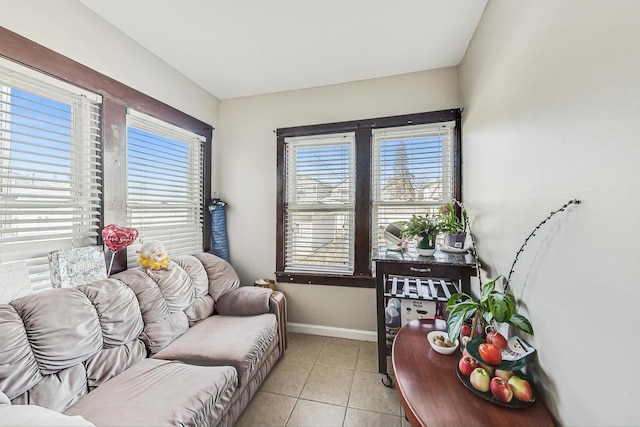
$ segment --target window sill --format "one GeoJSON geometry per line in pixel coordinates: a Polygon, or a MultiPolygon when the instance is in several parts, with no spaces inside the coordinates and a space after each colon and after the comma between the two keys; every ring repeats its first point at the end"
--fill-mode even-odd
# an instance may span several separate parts
{"type": "Polygon", "coordinates": [[[330,275],[325,275],[298,273],[294,273],[276,272],[276,280],[281,283],[294,283],[301,284],[324,285],[339,286],[358,287],[375,288],[375,277],[371,276],[352,276],[330,275]]]}

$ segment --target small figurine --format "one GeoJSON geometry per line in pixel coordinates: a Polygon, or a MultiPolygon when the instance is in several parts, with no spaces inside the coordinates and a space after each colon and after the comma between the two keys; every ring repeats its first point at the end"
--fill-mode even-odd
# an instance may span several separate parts
{"type": "Polygon", "coordinates": [[[138,264],[144,268],[152,270],[170,269],[169,262],[170,264],[170,258],[162,242],[155,240],[151,240],[144,243],[140,249],[135,252],[138,254],[138,264]]]}

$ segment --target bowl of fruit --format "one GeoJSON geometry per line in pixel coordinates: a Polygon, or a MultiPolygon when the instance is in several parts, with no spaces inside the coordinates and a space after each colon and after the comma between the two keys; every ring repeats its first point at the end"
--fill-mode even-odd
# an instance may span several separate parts
{"type": "Polygon", "coordinates": [[[498,405],[515,408],[523,408],[532,405],[535,401],[535,395],[532,385],[520,368],[525,366],[526,356],[535,350],[518,337],[513,337],[507,340],[500,333],[492,332],[487,335],[486,340],[476,339],[468,342],[457,367],[457,375],[464,385],[476,395],[498,405]]]}
{"type": "Polygon", "coordinates": [[[427,334],[427,339],[432,348],[437,352],[441,354],[452,354],[458,347],[458,341],[454,342],[451,341],[447,333],[442,331],[432,331],[427,334]]]}

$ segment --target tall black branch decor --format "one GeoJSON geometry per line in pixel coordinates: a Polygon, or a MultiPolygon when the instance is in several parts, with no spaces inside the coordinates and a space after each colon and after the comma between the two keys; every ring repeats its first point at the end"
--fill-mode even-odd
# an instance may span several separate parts
{"type": "MultiPolygon", "coordinates": [[[[581,203],[576,198],[568,202],[558,209],[552,212],[542,221],[538,224],[525,240],[523,244],[517,252],[502,292],[496,290],[496,282],[501,276],[483,285],[480,274],[481,267],[479,258],[476,251],[476,243],[468,216],[464,215],[472,242],[471,252],[475,259],[477,276],[480,284],[481,297],[477,300],[465,293],[457,293],[451,296],[447,304],[449,315],[447,319],[449,337],[458,337],[463,324],[467,320],[473,317],[471,329],[471,339],[475,336],[477,325],[483,320],[487,326],[496,323],[506,323],[529,334],[533,335],[533,327],[526,317],[517,313],[517,305],[512,296],[508,294],[508,286],[516,264],[521,254],[531,238],[535,236],[537,231],[555,215],[560,212],[564,212],[570,205],[581,203]]],[[[454,201],[463,211],[464,207],[458,201],[454,201]]]]}
{"type": "Polygon", "coordinates": [[[564,212],[570,205],[575,204],[581,204],[580,200],[572,199],[556,210],[551,212],[547,217],[538,224],[524,241],[524,242],[517,252],[513,262],[509,273],[504,286],[504,292],[507,292],[509,286],[511,282],[511,277],[515,270],[514,269],[520,255],[524,250],[529,240],[535,236],[537,231],[552,218],[552,217],[560,212],[564,212]]]}
{"type": "MultiPolygon", "coordinates": [[[[566,210],[571,204],[579,204],[582,202],[577,199],[570,200],[557,210],[553,211],[534,228],[517,252],[509,272],[503,292],[507,292],[511,277],[515,270],[514,269],[520,255],[531,238],[535,236],[537,231],[555,215],[566,210]]],[[[476,249],[476,243],[474,235],[472,231],[471,222],[466,214],[464,216],[471,240],[471,251],[473,256],[474,256],[476,268],[476,274],[480,282],[480,287],[482,288],[480,272],[482,268],[476,249]]],[[[462,210],[466,210],[460,201],[454,200],[454,203],[462,210]]]]}

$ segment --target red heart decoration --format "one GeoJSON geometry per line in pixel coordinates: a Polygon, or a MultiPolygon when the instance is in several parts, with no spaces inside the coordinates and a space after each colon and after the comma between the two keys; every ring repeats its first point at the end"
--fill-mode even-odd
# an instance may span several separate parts
{"type": "Polygon", "coordinates": [[[116,252],[132,244],[138,236],[138,231],[134,228],[129,228],[121,227],[111,224],[104,227],[102,231],[102,236],[105,244],[111,251],[116,252]]]}

